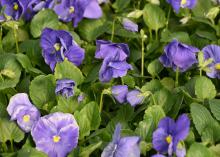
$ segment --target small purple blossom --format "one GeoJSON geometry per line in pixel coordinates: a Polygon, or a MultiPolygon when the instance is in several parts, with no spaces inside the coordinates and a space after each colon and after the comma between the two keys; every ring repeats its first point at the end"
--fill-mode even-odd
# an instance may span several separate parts
{"type": "Polygon", "coordinates": [[[183,72],[189,69],[193,64],[197,63],[196,54],[196,52],[199,52],[199,49],[196,48],[179,42],[176,40],[174,40],[166,46],[164,50],[164,54],[159,58],[160,62],[166,67],[169,67],[173,69],[174,70],[179,69],[179,71],[183,72]]]}
{"type": "Polygon", "coordinates": [[[210,58],[213,59],[213,62],[210,64],[208,66],[210,70],[211,71],[206,72],[207,76],[209,76],[211,78],[216,78],[220,79],[220,46],[216,45],[209,45],[205,47],[202,50],[202,51],[204,54],[205,61],[206,60],[210,58]]]}
{"type": "Polygon", "coordinates": [[[56,112],[58,113],[53,113],[40,118],[39,120],[33,128],[31,132],[31,134],[38,150],[45,152],[49,157],[66,157],[68,153],[72,151],[72,149],[76,147],[78,143],[79,132],[79,128],[77,123],[73,115],[66,113],[56,112]]]}
{"type": "Polygon", "coordinates": [[[116,100],[120,103],[121,103],[121,104],[126,102],[126,96],[128,92],[128,86],[126,85],[115,85],[117,86],[113,86],[111,92],[112,90],[112,94],[116,100]]]}
{"type": "Polygon", "coordinates": [[[81,93],[78,97],[77,99],[78,103],[81,103],[85,98],[85,94],[83,93],[81,93]]]}
{"type": "Polygon", "coordinates": [[[153,145],[154,149],[163,154],[168,153],[169,156],[172,156],[173,152],[176,152],[177,157],[182,157],[180,156],[184,154],[184,151],[180,151],[177,147],[178,147],[179,142],[183,141],[188,135],[190,127],[190,121],[187,115],[186,114],[182,114],[178,119],[176,122],[172,119],[168,117],[163,118],[159,123],[158,128],[154,131],[153,136],[153,145]]]}
{"type": "Polygon", "coordinates": [[[62,62],[66,58],[71,62],[77,66],[79,66],[82,62],[84,58],[85,50],[80,47],[79,47],[73,39],[70,33],[66,31],[60,30],[54,30],[49,28],[45,28],[42,33],[41,40],[42,53],[46,63],[50,66],[51,70],[54,70],[55,67],[58,62],[62,62]]]}
{"type": "Polygon", "coordinates": [[[176,13],[178,13],[181,7],[182,8],[186,8],[193,9],[195,6],[197,2],[197,0],[167,0],[168,3],[171,4],[176,13]]]}
{"type": "Polygon", "coordinates": [[[132,21],[127,18],[124,18],[122,22],[123,22],[123,27],[127,30],[133,32],[138,32],[138,25],[132,21]]]}
{"type": "Polygon", "coordinates": [[[75,82],[73,80],[67,79],[59,79],[61,80],[57,80],[56,83],[56,87],[55,91],[56,95],[62,95],[64,97],[68,98],[74,95],[74,90],[75,82]]]}
{"type": "Polygon", "coordinates": [[[133,90],[129,92],[128,91],[127,97],[126,95],[127,101],[131,106],[135,106],[139,104],[143,103],[143,102],[145,98],[145,96],[138,90],[133,90]]]}
{"type": "Polygon", "coordinates": [[[109,143],[104,149],[101,155],[101,157],[140,157],[140,151],[139,146],[140,138],[136,136],[124,137],[121,138],[120,136],[121,130],[121,125],[119,124],[117,124],[115,129],[112,142],[109,143]]]}
{"type": "Polygon", "coordinates": [[[7,108],[7,111],[11,117],[11,120],[16,120],[21,129],[25,131],[26,132],[30,132],[33,126],[38,120],[40,117],[40,113],[36,107],[34,106],[33,105],[30,101],[27,94],[25,93],[19,93],[10,98],[9,104],[7,108]]]}

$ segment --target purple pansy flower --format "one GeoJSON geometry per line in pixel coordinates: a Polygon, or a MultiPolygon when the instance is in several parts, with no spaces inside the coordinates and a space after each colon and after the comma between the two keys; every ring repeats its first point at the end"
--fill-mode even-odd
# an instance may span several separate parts
{"type": "Polygon", "coordinates": [[[49,157],[66,157],[68,153],[72,151],[72,149],[76,147],[78,143],[79,132],[79,128],[77,123],[73,115],[66,113],[56,112],[58,113],[53,113],[40,118],[39,120],[33,128],[31,132],[31,134],[38,150],[45,152],[49,157]]]}
{"type": "Polygon", "coordinates": [[[121,125],[119,124],[117,124],[116,127],[113,137],[112,143],[111,141],[104,149],[101,155],[101,157],[140,157],[140,151],[139,146],[140,138],[136,136],[124,137],[121,138],[120,135],[121,129],[121,125]]]}
{"type": "Polygon", "coordinates": [[[150,157],[167,157],[161,154],[157,154],[150,157]]]}
{"type": "Polygon", "coordinates": [[[115,85],[117,86],[113,86],[111,92],[112,90],[112,94],[116,100],[120,103],[125,103],[126,101],[126,96],[128,92],[128,86],[126,85],[115,85]]]}
{"type": "Polygon", "coordinates": [[[210,70],[210,71],[205,74],[211,78],[216,78],[220,79],[220,46],[216,45],[209,45],[205,47],[202,50],[203,54],[204,52],[204,57],[206,60],[210,58],[214,60],[213,61],[212,63],[208,65],[210,70]]]}
{"type": "Polygon", "coordinates": [[[79,66],[82,62],[84,58],[84,49],[83,49],[76,44],[71,35],[71,34],[66,31],[60,30],[54,30],[49,28],[45,28],[42,33],[41,40],[41,46],[43,50],[43,56],[45,60],[46,63],[50,66],[51,70],[54,70],[55,67],[58,62],[60,62],[64,61],[64,58],[66,58],[71,62],[77,66],[79,66]]]}
{"type": "Polygon", "coordinates": [[[179,71],[183,72],[190,68],[193,64],[197,63],[196,54],[196,52],[199,52],[199,49],[196,48],[179,42],[176,40],[174,40],[166,46],[164,50],[164,54],[159,58],[160,62],[166,67],[170,67],[174,70],[179,69],[179,71]]]}
{"type": "Polygon", "coordinates": [[[168,3],[171,4],[176,13],[178,13],[180,9],[181,8],[187,8],[191,9],[194,8],[197,2],[197,0],[167,0],[168,3]]]}
{"type": "Polygon", "coordinates": [[[33,126],[38,120],[40,117],[40,113],[36,107],[34,106],[33,105],[30,101],[27,94],[25,93],[19,93],[10,98],[9,104],[7,108],[7,111],[11,117],[11,120],[16,120],[21,129],[25,131],[26,132],[30,132],[33,126]]]}
{"type": "MultiPolygon", "coordinates": [[[[26,10],[27,5],[27,1],[25,0],[1,0],[0,2],[0,6],[1,4],[2,8],[4,8],[3,10],[3,14],[12,18],[13,20],[17,20],[23,15],[26,10]]],[[[2,15],[0,19],[2,20],[3,19],[3,15],[2,15]]]]}
{"type": "Polygon", "coordinates": [[[163,154],[168,153],[169,157],[170,156],[174,153],[172,152],[176,152],[177,157],[181,157],[182,154],[183,156],[184,151],[181,153],[179,150],[177,152],[177,145],[187,137],[189,132],[190,126],[190,121],[187,115],[186,114],[182,114],[178,119],[176,122],[172,119],[168,117],[163,118],[159,123],[158,128],[158,129],[154,131],[153,136],[153,146],[158,152],[163,154]]]}
{"type": "Polygon", "coordinates": [[[67,98],[68,98],[74,95],[74,91],[73,89],[75,85],[75,82],[73,80],[67,79],[59,79],[61,80],[57,80],[56,83],[56,87],[55,91],[56,95],[61,95],[67,98]]]}
{"type": "Polygon", "coordinates": [[[65,22],[69,22],[73,20],[74,27],[76,27],[78,24],[83,18],[83,17],[87,18],[96,19],[101,17],[102,15],[102,10],[99,5],[97,0],[58,0],[58,2],[56,2],[52,1],[49,7],[54,10],[59,17],[59,19],[65,22]]]}
{"type": "Polygon", "coordinates": [[[135,106],[139,104],[143,103],[143,102],[145,98],[145,96],[138,90],[133,90],[129,92],[128,91],[126,98],[127,98],[127,102],[132,106],[135,106]]]}
{"type": "Polygon", "coordinates": [[[123,23],[123,27],[127,30],[133,32],[138,32],[138,25],[132,21],[127,18],[124,18],[122,22],[123,23]]]}

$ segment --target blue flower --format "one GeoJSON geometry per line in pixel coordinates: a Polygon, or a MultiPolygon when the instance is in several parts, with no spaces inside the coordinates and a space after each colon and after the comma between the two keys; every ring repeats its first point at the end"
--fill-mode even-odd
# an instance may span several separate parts
{"type": "Polygon", "coordinates": [[[178,13],[181,7],[182,8],[186,8],[193,9],[195,6],[197,2],[197,0],[167,0],[168,3],[171,4],[176,13],[178,13]]]}
{"type": "Polygon", "coordinates": [[[131,106],[135,106],[139,104],[143,103],[143,102],[145,98],[146,97],[142,94],[144,93],[142,93],[138,90],[133,90],[129,92],[128,91],[127,97],[127,101],[131,106]]]}
{"type": "Polygon", "coordinates": [[[124,18],[122,22],[123,22],[123,27],[127,30],[133,32],[138,32],[138,25],[132,21],[126,18],[124,18]]]}
{"type": "Polygon", "coordinates": [[[61,95],[67,98],[68,98],[74,95],[74,91],[73,89],[75,85],[75,82],[73,80],[67,79],[59,79],[61,80],[57,80],[56,85],[55,93],[58,95],[61,95]]]}
{"type": "Polygon", "coordinates": [[[125,103],[126,101],[126,96],[128,92],[128,86],[126,85],[115,85],[117,86],[113,86],[112,89],[112,94],[116,100],[120,103],[125,103]]]}

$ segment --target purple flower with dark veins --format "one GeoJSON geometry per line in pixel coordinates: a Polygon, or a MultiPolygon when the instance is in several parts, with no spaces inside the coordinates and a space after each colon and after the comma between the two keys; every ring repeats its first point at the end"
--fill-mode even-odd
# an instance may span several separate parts
{"type": "Polygon", "coordinates": [[[178,13],[181,7],[182,8],[186,8],[193,9],[195,6],[197,2],[197,0],[167,0],[168,3],[171,4],[176,13],[178,13]]]}
{"type": "Polygon", "coordinates": [[[6,19],[4,16],[5,15],[10,17],[14,20],[19,20],[19,18],[23,15],[26,10],[27,4],[28,2],[25,0],[1,0],[0,2],[1,8],[4,10],[0,12],[4,13],[3,14],[3,16],[2,14],[0,18],[2,22],[3,18],[6,19]]]}
{"type": "Polygon", "coordinates": [[[213,59],[213,62],[210,64],[208,66],[210,70],[211,71],[206,72],[207,76],[209,76],[211,78],[216,78],[220,79],[220,46],[216,45],[209,45],[205,47],[202,50],[202,51],[204,54],[205,61],[206,60],[210,59],[209,58],[213,59]]]}
{"type": "Polygon", "coordinates": [[[190,121],[187,115],[185,114],[181,114],[176,122],[172,119],[168,117],[166,117],[159,121],[158,128],[154,131],[153,136],[153,148],[159,152],[159,153],[164,154],[168,153],[169,156],[173,156],[171,155],[175,152],[177,156],[178,157],[184,157],[185,155],[185,148],[181,147],[180,148],[181,143],[188,135],[190,127],[190,121]]]}
{"type": "Polygon", "coordinates": [[[111,90],[112,92],[112,94],[116,100],[120,103],[125,103],[126,101],[126,96],[128,92],[128,86],[126,85],[115,85],[117,86],[113,86],[111,90]]]}
{"type": "Polygon", "coordinates": [[[127,102],[132,106],[135,106],[139,104],[143,103],[143,102],[145,98],[144,94],[138,90],[133,90],[129,92],[128,91],[126,98],[127,98],[127,102]]]}
{"type": "Polygon", "coordinates": [[[123,22],[123,27],[127,30],[133,32],[138,32],[138,25],[132,21],[127,18],[124,18],[122,22],[123,22]]]}
{"type": "Polygon", "coordinates": [[[31,134],[38,150],[45,152],[49,157],[66,157],[68,154],[70,152],[76,147],[78,143],[79,131],[79,127],[73,115],[68,113],[64,113],[58,112],[57,113],[53,113],[40,118],[39,120],[33,128],[31,132],[31,134]]]}
{"type": "Polygon", "coordinates": [[[30,132],[35,123],[37,122],[40,117],[40,113],[36,107],[34,106],[33,105],[30,101],[27,94],[25,93],[19,93],[10,98],[9,104],[7,108],[7,111],[11,117],[11,120],[16,120],[18,125],[19,125],[22,130],[26,132],[30,132]]]}
{"type": "Polygon", "coordinates": [[[179,71],[183,72],[189,69],[193,64],[197,63],[196,54],[196,52],[199,52],[199,49],[196,48],[179,42],[177,40],[173,40],[172,42],[167,45],[164,49],[164,54],[159,58],[160,62],[166,67],[169,67],[176,71],[177,67],[179,71]]]}
{"type": "Polygon", "coordinates": [[[73,21],[73,24],[75,28],[81,20],[85,17],[85,18],[96,19],[101,17],[102,15],[102,10],[99,5],[97,0],[58,0],[57,2],[53,1],[51,3],[49,7],[55,11],[61,21],[68,22],[73,21]]]}
{"type": "Polygon", "coordinates": [[[54,30],[49,28],[45,28],[42,33],[41,40],[42,53],[46,63],[50,66],[51,70],[53,71],[55,67],[58,62],[63,62],[66,57],[70,62],[71,62],[77,66],[79,66],[82,62],[84,58],[85,50],[80,47],[77,44],[73,39],[70,33],[66,31],[60,30],[54,30]]]}
{"type": "Polygon", "coordinates": [[[56,95],[61,95],[67,98],[68,98],[74,95],[74,90],[75,82],[73,80],[67,79],[59,79],[61,80],[57,80],[56,83],[56,87],[55,91],[56,95]]]}
{"type": "Polygon", "coordinates": [[[101,157],[140,157],[140,151],[139,147],[140,137],[134,136],[122,137],[122,138],[120,137],[121,129],[121,125],[119,124],[117,124],[115,129],[112,142],[109,143],[104,149],[101,155],[101,157]]]}

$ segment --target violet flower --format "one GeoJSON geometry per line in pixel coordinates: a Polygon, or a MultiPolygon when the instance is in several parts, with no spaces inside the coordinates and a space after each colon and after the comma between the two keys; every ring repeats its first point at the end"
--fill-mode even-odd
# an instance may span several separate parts
{"type": "Polygon", "coordinates": [[[193,64],[197,63],[196,54],[196,52],[199,52],[199,49],[196,48],[179,42],[176,40],[174,40],[166,46],[164,50],[164,54],[159,58],[160,62],[166,67],[169,67],[176,71],[177,67],[179,71],[183,72],[189,69],[193,64]]]}
{"type": "Polygon", "coordinates": [[[58,3],[52,1],[49,7],[55,11],[61,21],[68,22],[73,21],[73,24],[75,28],[81,20],[85,17],[85,18],[96,19],[101,17],[102,15],[102,10],[100,6],[99,5],[97,0],[59,0],[58,3]]]}
{"type": "Polygon", "coordinates": [[[202,50],[202,51],[204,54],[205,61],[206,60],[210,58],[213,59],[213,62],[210,64],[208,66],[210,70],[209,72],[206,72],[207,76],[209,76],[211,78],[216,78],[220,79],[220,46],[216,45],[209,45],[205,47],[202,50]]]}
{"type": "Polygon", "coordinates": [[[146,97],[142,94],[144,93],[142,93],[138,90],[133,90],[129,92],[128,91],[126,98],[127,98],[127,102],[132,106],[135,106],[139,104],[143,103],[143,102],[145,98],[146,97]]]}
{"type": "Polygon", "coordinates": [[[23,0],[1,0],[0,3],[1,7],[4,8],[2,13],[4,14],[2,15],[1,16],[1,22],[4,17],[5,19],[4,15],[11,17],[13,20],[17,20],[23,15],[26,10],[27,5],[27,1],[23,0]]]}
{"type": "Polygon", "coordinates": [[[126,102],[126,96],[128,92],[128,86],[126,85],[115,85],[117,86],[113,86],[111,90],[112,90],[112,94],[116,100],[120,103],[121,103],[121,104],[126,102]]]}
{"type": "Polygon", "coordinates": [[[140,151],[139,146],[140,138],[136,136],[122,137],[121,139],[120,135],[121,129],[121,125],[119,124],[117,124],[115,129],[112,142],[109,143],[104,149],[101,155],[101,157],[140,157],[140,151]]]}
{"type": "Polygon", "coordinates": [[[16,120],[17,122],[17,123],[22,130],[26,132],[30,132],[33,126],[38,120],[40,117],[40,113],[38,110],[30,101],[27,94],[25,93],[18,93],[10,98],[9,104],[7,108],[7,111],[11,117],[11,120],[16,120]]]}
{"type": "Polygon", "coordinates": [[[176,122],[172,119],[168,117],[163,118],[159,123],[158,128],[158,129],[154,131],[153,136],[153,145],[154,149],[158,151],[159,153],[164,154],[168,153],[169,156],[173,156],[171,155],[175,152],[177,156],[178,157],[180,157],[184,155],[184,151],[180,151],[177,149],[179,142],[183,141],[188,135],[190,127],[190,121],[187,115],[185,114],[182,115],[181,114],[176,122]]]}
{"type": "Polygon", "coordinates": [[[123,27],[127,30],[133,32],[138,32],[138,25],[132,21],[127,18],[124,18],[122,22],[123,23],[123,27]]]}
{"type": "Polygon", "coordinates": [[[68,79],[59,79],[61,80],[57,80],[56,83],[56,87],[55,91],[56,95],[61,95],[67,98],[68,98],[74,95],[74,89],[73,91],[75,84],[76,83],[72,80],[68,79]]]}
{"type": "Polygon", "coordinates": [[[33,128],[31,132],[31,134],[38,150],[45,152],[49,157],[66,157],[68,153],[72,151],[72,149],[76,147],[78,143],[79,132],[79,128],[77,123],[73,115],[66,113],[56,112],[58,113],[53,113],[40,118],[39,120],[33,128]]]}
{"type": "Polygon", "coordinates": [[[177,14],[179,12],[180,8],[186,8],[193,9],[195,6],[197,2],[197,0],[167,0],[168,3],[171,4],[171,5],[177,14]]]}
{"type": "Polygon", "coordinates": [[[157,154],[150,157],[167,157],[161,154],[157,154]]]}
{"type": "Polygon", "coordinates": [[[82,62],[84,58],[84,56],[85,50],[80,47],[79,47],[73,39],[70,33],[66,31],[60,30],[54,30],[49,28],[45,28],[42,33],[41,40],[41,46],[43,50],[43,56],[45,60],[45,61],[50,67],[52,71],[53,71],[55,67],[58,62],[62,62],[66,58],[71,62],[77,66],[79,66],[82,62]]]}

